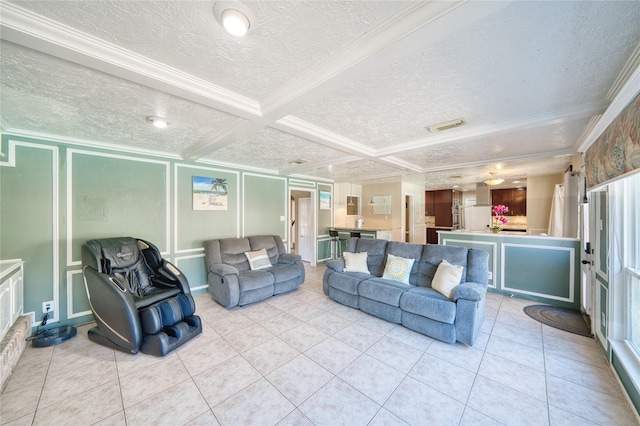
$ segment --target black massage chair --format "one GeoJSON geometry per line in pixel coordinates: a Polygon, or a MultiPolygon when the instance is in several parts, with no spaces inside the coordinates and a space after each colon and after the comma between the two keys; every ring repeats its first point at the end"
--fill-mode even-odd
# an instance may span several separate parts
{"type": "Polygon", "coordinates": [[[97,326],[89,330],[88,335],[90,340],[111,348],[131,353],[141,352],[157,356],[163,356],[202,332],[201,319],[195,315],[195,306],[186,277],[173,265],[162,258],[158,248],[149,242],[130,237],[91,240],[82,246],[83,276],[90,304],[97,326]]]}

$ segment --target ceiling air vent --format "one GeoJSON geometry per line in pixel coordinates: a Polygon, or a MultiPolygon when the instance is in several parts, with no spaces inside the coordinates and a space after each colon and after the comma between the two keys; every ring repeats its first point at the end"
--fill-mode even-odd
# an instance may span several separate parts
{"type": "Polygon", "coordinates": [[[291,163],[289,164],[301,165],[306,163],[309,161],[302,159],[297,159],[289,162],[291,163]]]}
{"type": "Polygon", "coordinates": [[[467,123],[463,118],[457,119],[425,127],[429,132],[434,133],[450,129],[459,127],[467,123]]]}

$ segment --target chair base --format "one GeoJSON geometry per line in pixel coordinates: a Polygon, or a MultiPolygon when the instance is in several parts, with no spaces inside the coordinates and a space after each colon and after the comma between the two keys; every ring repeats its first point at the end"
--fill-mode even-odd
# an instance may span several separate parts
{"type": "Polygon", "coordinates": [[[192,315],[169,327],[164,327],[163,331],[152,335],[144,335],[142,345],[134,350],[129,350],[117,345],[106,337],[97,326],[92,328],[88,331],[89,340],[112,349],[134,354],[139,351],[143,353],[155,356],[163,356],[185,343],[202,332],[202,325],[201,320],[197,315],[192,315]]]}

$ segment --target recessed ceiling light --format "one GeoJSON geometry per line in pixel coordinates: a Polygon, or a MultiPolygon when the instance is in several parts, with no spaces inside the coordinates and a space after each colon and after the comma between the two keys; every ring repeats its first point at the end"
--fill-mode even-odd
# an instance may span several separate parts
{"type": "Polygon", "coordinates": [[[453,188],[457,188],[460,186],[458,185],[453,185],[453,188]]]}
{"type": "Polygon", "coordinates": [[[147,116],[147,121],[153,123],[154,127],[162,129],[167,127],[168,124],[166,120],[163,118],[155,116],[149,116],[148,118],[147,116]]]}
{"type": "Polygon", "coordinates": [[[248,8],[239,2],[233,1],[222,1],[214,3],[213,12],[215,17],[219,24],[230,34],[237,37],[245,36],[253,26],[256,21],[255,18],[248,8]]]}
{"type": "Polygon", "coordinates": [[[297,165],[299,165],[307,163],[309,161],[302,159],[297,159],[289,162],[289,163],[297,165]]]}
{"type": "Polygon", "coordinates": [[[514,184],[518,184],[521,182],[518,180],[511,182],[514,184]]]}

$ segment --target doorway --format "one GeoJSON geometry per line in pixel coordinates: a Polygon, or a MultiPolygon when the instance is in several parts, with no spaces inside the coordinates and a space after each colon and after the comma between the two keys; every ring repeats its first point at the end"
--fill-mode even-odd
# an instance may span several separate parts
{"type": "Polygon", "coordinates": [[[315,260],[316,232],[314,232],[316,220],[315,213],[315,190],[295,189],[291,187],[290,192],[291,207],[290,208],[290,221],[291,225],[290,232],[290,252],[300,255],[303,261],[308,262],[315,266],[315,260]]]}
{"type": "Polygon", "coordinates": [[[405,195],[405,216],[404,220],[405,224],[404,241],[410,244],[413,240],[413,219],[414,221],[413,214],[413,209],[411,208],[413,204],[413,195],[405,195]]]}

